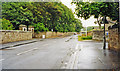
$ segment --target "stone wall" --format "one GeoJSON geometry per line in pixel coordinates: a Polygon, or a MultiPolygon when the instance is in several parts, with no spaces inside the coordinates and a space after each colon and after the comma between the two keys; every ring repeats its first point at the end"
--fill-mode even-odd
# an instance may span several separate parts
{"type": "Polygon", "coordinates": [[[74,34],[74,32],[60,33],[62,32],[40,32],[38,33],[34,33],[34,38],[42,38],[42,35],[45,35],[45,38],[50,38],[63,36],[69,36],[74,34]]]}
{"type": "MultiPolygon", "coordinates": [[[[105,30],[93,30],[92,33],[92,39],[94,40],[103,41],[104,31],[105,30]]],[[[108,41],[108,38],[107,33],[105,34],[106,36],[106,41],[108,41]]],[[[105,32],[109,32],[107,30],[105,32]]]]}
{"type": "Polygon", "coordinates": [[[65,36],[73,35],[75,33],[73,32],[63,33],[59,32],[55,33],[57,32],[46,32],[34,33],[26,31],[22,31],[10,30],[0,30],[0,43],[5,43],[18,41],[29,40],[33,38],[33,37],[36,38],[42,38],[42,35],[45,35],[45,38],[52,38],[56,37],[65,36]]]}
{"type": "Polygon", "coordinates": [[[92,35],[93,35],[92,38],[94,40],[101,40],[99,41],[103,40],[103,36],[104,34],[103,30],[93,30],[92,35]]]}
{"type": "Polygon", "coordinates": [[[120,42],[120,35],[119,37],[120,33],[118,30],[118,25],[114,24],[116,25],[114,25],[111,27],[109,27],[109,37],[108,48],[111,50],[118,51],[116,52],[120,51],[120,46],[119,48],[120,42]]]}
{"type": "Polygon", "coordinates": [[[92,36],[93,32],[92,31],[88,31],[90,32],[87,32],[87,36],[92,36]]]}
{"type": "Polygon", "coordinates": [[[13,42],[17,41],[28,40],[32,39],[32,32],[23,31],[9,30],[0,30],[0,43],[4,43],[13,42]]]}

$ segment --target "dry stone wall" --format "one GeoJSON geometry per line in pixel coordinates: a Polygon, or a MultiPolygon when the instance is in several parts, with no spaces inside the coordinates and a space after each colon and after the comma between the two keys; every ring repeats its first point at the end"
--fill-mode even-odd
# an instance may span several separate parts
{"type": "MultiPolygon", "coordinates": [[[[92,39],[95,40],[99,41],[103,41],[104,31],[105,30],[94,30],[90,33],[92,33],[92,39]]],[[[106,36],[106,41],[108,41],[108,37],[107,33],[105,34],[106,36]]],[[[109,32],[107,30],[105,32],[109,32]]]]}
{"type": "Polygon", "coordinates": [[[33,38],[33,37],[36,38],[42,38],[42,35],[45,35],[45,38],[51,38],[63,36],[69,36],[74,34],[74,32],[63,33],[59,32],[46,32],[34,33],[26,31],[22,31],[10,30],[0,30],[0,43],[5,43],[18,41],[29,40],[33,38]]]}
{"type": "Polygon", "coordinates": [[[45,38],[51,38],[63,36],[69,36],[74,34],[74,32],[60,33],[62,32],[41,32],[37,33],[34,33],[34,38],[42,38],[42,35],[45,35],[45,38]]]}
{"type": "Polygon", "coordinates": [[[111,27],[109,27],[109,37],[108,48],[111,50],[113,50],[117,52],[119,51],[120,53],[120,32],[118,30],[118,25],[114,24],[116,25],[114,25],[111,27]]]}
{"type": "Polygon", "coordinates": [[[26,31],[27,32],[23,31],[9,30],[0,30],[0,43],[4,43],[13,42],[17,41],[28,40],[32,39],[32,32],[28,32],[26,31]]]}
{"type": "Polygon", "coordinates": [[[99,41],[103,40],[103,36],[104,34],[103,30],[93,30],[92,36],[93,34],[92,39],[95,40],[101,40],[99,41]]]}

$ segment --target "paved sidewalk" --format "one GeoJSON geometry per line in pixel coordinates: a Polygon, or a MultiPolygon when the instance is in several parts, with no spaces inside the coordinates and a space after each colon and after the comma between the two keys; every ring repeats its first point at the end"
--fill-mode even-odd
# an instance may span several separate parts
{"type": "MultiPolygon", "coordinates": [[[[22,45],[32,43],[39,41],[42,41],[46,39],[39,38],[33,38],[35,39],[29,40],[19,41],[13,42],[2,44],[0,44],[0,50],[3,49],[9,48],[22,45]]],[[[47,39],[51,39],[64,38],[66,36],[64,36],[59,37],[47,38],[47,39]]],[[[67,36],[69,38],[71,38],[71,36],[67,36]]]]}
{"type": "MultiPolygon", "coordinates": [[[[103,50],[102,48],[103,42],[88,41],[83,41],[79,43],[79,46],[81,50],[78,52],[78,58],[75,58],[78,60],[76,66],[74,66],[74,68],[81,69],[116,69],[120,68],[120,57],[118,57],[117,53],[114,52],[106,49],[107,50],[103,50]]],[[[107,45],[106,47],[108,47],[107,45]]]]}
{"type": "MultiPolygon", "coordinates": [[[[100,42],[89,40],[85,40],[87,41],[82,41],[78,42],[78,43],[75,48],[76,49],[72,55],[71,56],[70,60],[67,62],[65,63],[68,64],[64,67],[62,68],[69,69],[120,69],[120,57],[118,57],[117,53],[114,52],[107,49],[106,50],[102,49],[103,43],[104,42],[100,42]]],[[[108,42],[107,45],[106,47],[108,47],[108,42]]]]}
{"type": "MultiPolygon", "coordinates": [[[[18,41],[14,42],[13,42],[2,44],[0,44],[0,49],[4,49],[13,47],[22,45],[32,43],[39,41],[42,41],[46,39],[39,38],[35,38],[31,40],[18,41]]],[[[63,38],[63,36],[59,37],[47,38],[48,39],[52,39],[63,38]]],[[[68,36],[69,39],[71,36],[68,36]]],[[[64,37],[65,37],[65,36],[64,35],[64,37]]]]}
{"type": "Polygon", "coordinates": [[[0,49],[4,49],[17,46],[26,44],[33,43],[38,41],[42,41],[44,39],[31,39],[33,40],[29,40],[21,41],[13,42],[2,44],[0,44],[0,49]]]}

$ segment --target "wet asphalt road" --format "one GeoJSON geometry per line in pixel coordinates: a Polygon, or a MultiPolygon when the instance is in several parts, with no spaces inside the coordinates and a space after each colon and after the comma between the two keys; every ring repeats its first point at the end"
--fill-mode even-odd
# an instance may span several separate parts
{"type": "Polygon", "coordinates": [[[1,52],[2,57],[0,62],[2,62],[2,68],[5,69],[109,69],[118,68],[120,65],[120,60],[115,53],[112,52],[107,50],[103,50],[102,47],[102,42],[97,42],[89,40],[90,41],[78,41],[77,39],[77,35],[75,35],[71,36],[62,38],[46,39],[42,41],[40,41],[33,43],[23,45],[12,48],[6,50],[2,50],[2,54],[1,52]]]}

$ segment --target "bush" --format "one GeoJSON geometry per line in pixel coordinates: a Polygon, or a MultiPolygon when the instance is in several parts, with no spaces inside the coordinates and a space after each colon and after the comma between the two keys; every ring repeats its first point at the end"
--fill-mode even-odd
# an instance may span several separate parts
{"type": "Polygon", "coordinates": [[[14,29],[12,23],[11,25],[10,21],[3,18],[4,19],[0,20],[0,29],[5,30],[13,30],[14,29]],[[2,24],[1,22],[2,20],[2,24]]]}
{"type": "Polygon", "coordinates": [[[92,36],[83,36],[85,37],[81,37],[81,39],[86,40],[88,40],[92,39],[92,36]]]}
{"type": "Polygon", "coordinates": [[[92,38],[92,36],[86,36],[88,37],[84,36],[78,36],[78,41],[87,40],[91,40],[92,38]]]}

